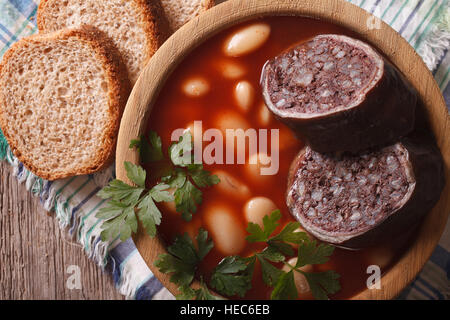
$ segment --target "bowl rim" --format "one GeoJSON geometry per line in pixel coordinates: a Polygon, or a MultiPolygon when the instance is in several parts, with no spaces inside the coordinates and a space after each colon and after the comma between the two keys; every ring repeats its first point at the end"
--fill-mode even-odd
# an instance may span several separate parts
{"type": "MultiPolygon", "coordinates": [[[[446,185],[438,203],[426,217],[418,232],[417,237],[395,265],[382,276],[383,289],[377,290],[365,289],[350,299],[393,299],[415,278],[431,255],[443,232],[450,212],[450,197],[444,196],[450,194],[450,130],[449,115],[441,92],[431,73],[421,58],[407,42],[398,33],[385,23],[359,7],[344,0],[305,0],[301,1],[281,0],[276,1],[268,0],[228,0],[208,10],[182,27],[170,37],[156,53],[141,74],[130,95],[121,121],[116,152],[116,164],[128,162],[139,164],[138,151],[129,149],[129,142],[144,133],[153,105],[168,77],[178,65],[188,54],[202,43],[221,31],[242,22],[266,16],[297,16],[314,18],[330,22],[342,26],[355,32],[382,52],[401,70],[416,89],[426,108],[432,130],[443,155],[445,166],[446,185]],[[369,19],[378,19],[379,29],[367,28],[369,19]],[[413,74],[420,74],[420,79],[413,78],[413,74]]],[[[153,273],[171,293],[178,294],[177,286],[169,281],[169,276],[161,273],[153,264],[159,254],[166,253],[165,245],[159,237],[151,238],[145,234],[140,226],[133,239],[140,254],[153,273]]],[[[122,165],[116,165],[116,173],[117,178],[126,182],[130,182],[122,165]]],[[[192,287],[199,288],[198,282],[194,282],[192,287]]]]}

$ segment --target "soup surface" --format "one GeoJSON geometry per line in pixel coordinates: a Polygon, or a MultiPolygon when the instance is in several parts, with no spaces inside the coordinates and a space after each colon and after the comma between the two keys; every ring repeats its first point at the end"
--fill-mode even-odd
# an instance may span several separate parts
{"type": "MultiPolygon", "coordinates": [[[[246,232],[249,216],[249,203],[251,199],[264,197],[266,207],[277,207],[282,213],[279,229],[293,220],[286,206],[286,192],[288,172],[292,161],[303,146],[302,142],[295,138],[289,129],[271,115],[263,103],[260,86],[261,71],[266,61],[278,55],[287,49],[316,35],[330,33],[356,36],[349,31],[335,25],[307,18],[289,17],[271,17],[248,22],[223,31],[207,41],[187,56],[168,79],[155,104],[148,123],[148,130],[156,131],[161,137],[165,152],[170,145],[172,133],[178,128],[191,128],[191,133],[194,121],[200,121],[203,132],[209,129],[219,129],[225,137],[225,129],[266,129],[270,132],[279,129],[279,166],[275,175],[261,175],[260,166],[249,164],[251,156],[247,146],[245,163],[225,164],[205,164],[205,168],[221,178],[221,184],[203,190],[203,201],[190,222],[185,222],[169,203],[159,206],[164,216],[158,233],[170,244],[175,236],[187,232],[193,238],[200,227],[205,228],[213,238],[215,246],[202,263],[199,271],[207,278],[211,271],[225,256],[236,254],[244,257],[263,248],[245,241],[246,232]],[[246,43],[251,47],[245,54],[239,53],[239,48],[233,47],[232,38],[238,32],[256,24],[263,24],[266,29],[258,30],[261,43],[246,43]],[[229,231],[227,226],[233,226],[229,231]]],[[[389,245],[357,251],[350,251],[337,248],[328,263],[315,267],[315,271],[334,270],[340,274],[341,290],[330,298],[337,299],[347,299],[366,288],[367,279],[372,273],[367,273],[369,265],[378,265],[384,273],[401,253],[401,244],[389,245]]],[[[268,299],[272,289],[265,286],[256,266],[252,289],[246,295],[246,299],[268,299]]],[[[223,160],[231,148],[224,143],[223,160]]],[[[311,294],[301,295],[301,299],[311,299],[311,294]]],[[[151,172],[157,168],[150,166],[146,168],[151,172]]],[[[209,144],[204,142],[203,147],[209,144]]]]}

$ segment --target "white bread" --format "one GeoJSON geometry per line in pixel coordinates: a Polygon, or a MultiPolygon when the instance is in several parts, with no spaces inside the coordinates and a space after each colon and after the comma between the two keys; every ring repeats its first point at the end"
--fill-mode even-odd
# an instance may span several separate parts
{"type": "Polygon", "coordinates": [[[37,22],[40,32],[50,32],[69,27],[78,27],[85,24],[93,26],[106,33],[118,48],[127,67],[130,80],[135,83],[140,73],[149,60],[166,39],[170,32],[168,24],[161,7],[160,0],[41,0],[38,10],[37,22]]]}
{"type": "Polygon", "coordinates": [[[194,18],[204,11],[214,6],[215,2],[214,0],[161,0],[162,5],[166,16],[169,22],[171,28],[174,32],[190,20],[194,18]]]}
{"type": "Polygon", "coordinates": [[[109,164],[113,157],[120,118],[130,90],[126,69],[117,50],[106,35],[92,27],[85,26],[78,29],[68,29],[46,34],[40,34],[23,39],[13,45],[5,54],[0,67],[0,125],[15,156],[31,171],[42,178],[53,180],[75,175],[88,174],[100,170],[109,164]]]}

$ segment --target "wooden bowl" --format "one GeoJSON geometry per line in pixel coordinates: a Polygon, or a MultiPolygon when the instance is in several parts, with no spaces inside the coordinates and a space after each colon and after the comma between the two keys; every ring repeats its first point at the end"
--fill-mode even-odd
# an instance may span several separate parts
{"type": "MultiPolygon", "coordinates": [[[[122,164],[127,161],[139,164],[139,156],[136,151],[129,149],[129,142],[144,133],[153,104],[166,80],[182,59],[201,43],[222,30],[244,21],[263,16],[291,15],[313,17],[340,25],[357,33],[364,39],[379,49],[401,70],[417,90],[425,106],[431,125],[444,158],[445,166],[446,185],[440,201],[424,220],[412,245],[400,259],[382,278],[382,290],[366,290],[356,295],[352,299],[393,299],[414,279],[431,255],[443,232],[450,210],[450,145],[449,118],[447,109],[439,88],[433,77],[420,57],[404,39],[386,24],[380,21],[380,28],[371,30],[367,26],[375,18],[362,9],[343,0],[304,0],[300,1],[282,0],[230,0],[209,10],[180,29],[160,48],[143,72],[136,84],[129,99],[121,122],[116,157],[117,178],[129,182],[122,164]]],[[[159,237],[152,239],[140,230],[134,239],[139,252],[157,278],[173,293],[177,293],[176,287],[169,280],[169,276],[160,273],[153,264],[159,254],[167,252],[159,237]]]]}

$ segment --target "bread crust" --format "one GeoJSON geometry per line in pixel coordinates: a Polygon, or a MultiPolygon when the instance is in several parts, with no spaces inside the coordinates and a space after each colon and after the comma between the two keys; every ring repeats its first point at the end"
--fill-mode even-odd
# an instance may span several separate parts
{"type": "MultiPolygon", "coordinates": [[[[150,59],[158,49],[171,34],[171,30],[167,19],[164,14],[160,0],[131,0],[138,13],[142,12],[143,19],[141,19],[141,27],[144,31],[147,40],[146,53],[146,57],[143,62],[141,67],[143,69],[150,59]]],[[[48,28],[47,21],[48,17],[46,9],[52,4],[61,0],[41,0],[38,7],[37,16],[37,24],[39,31],[45,32],[48,28]]]]}
{"type": "Polygon", "coordinates": [[[205,11],[206,10],[211,8],[216,5],[215,0],[204,0],[203,2],[202,0],[202,4],[205,11]]]}
{"type": "Polygon", "coordinates": [[[172,32],[168,21],[166,17],[160,0],[134,0],[133,2],[136,6],[136,7],[142,11],[145,18],[141,23],[147,37],[147,53],[142,68],[143,69],[149,61],[150,59],[164,42],[165,42],[172,32]]]}
{"type": "Polygon", "coordinates": [[[37,43],[58,40],[65,40],[71,38],[75,38],[81,42],[87,43],[94,51],[97,59],[105,72],[108,85],[109,115],[110,121],[108,125],[104,130],[104,135],[105,139],[102,146],[99,146],[98,153],[92,157],[92,162],[88,165],[73,171],[57,172],[50,172],[35,166],[29,155],[23,154],[17,147],[17,141],[15,137],[10,134],[2,108],[5,104],[5,98],[0,90],[0,125],[12,151],[17,158],[21,162],[32,172],[38,176],[48,180],[55,180],[77,175],[91,174],[108,166],[112,161],[114,157],[118,128],[119,130],[120,121],[131,87],[126,68],[120,55],[110,39],[101,31],[91,26],[81,26],[80,28],[74,29],[66,29],[46,34],[39,34],[24,38],[17,42],[6,52],[0,65],[0,76],[7,64],[9,59],[13,57],[16,50],[37,43]]]}

